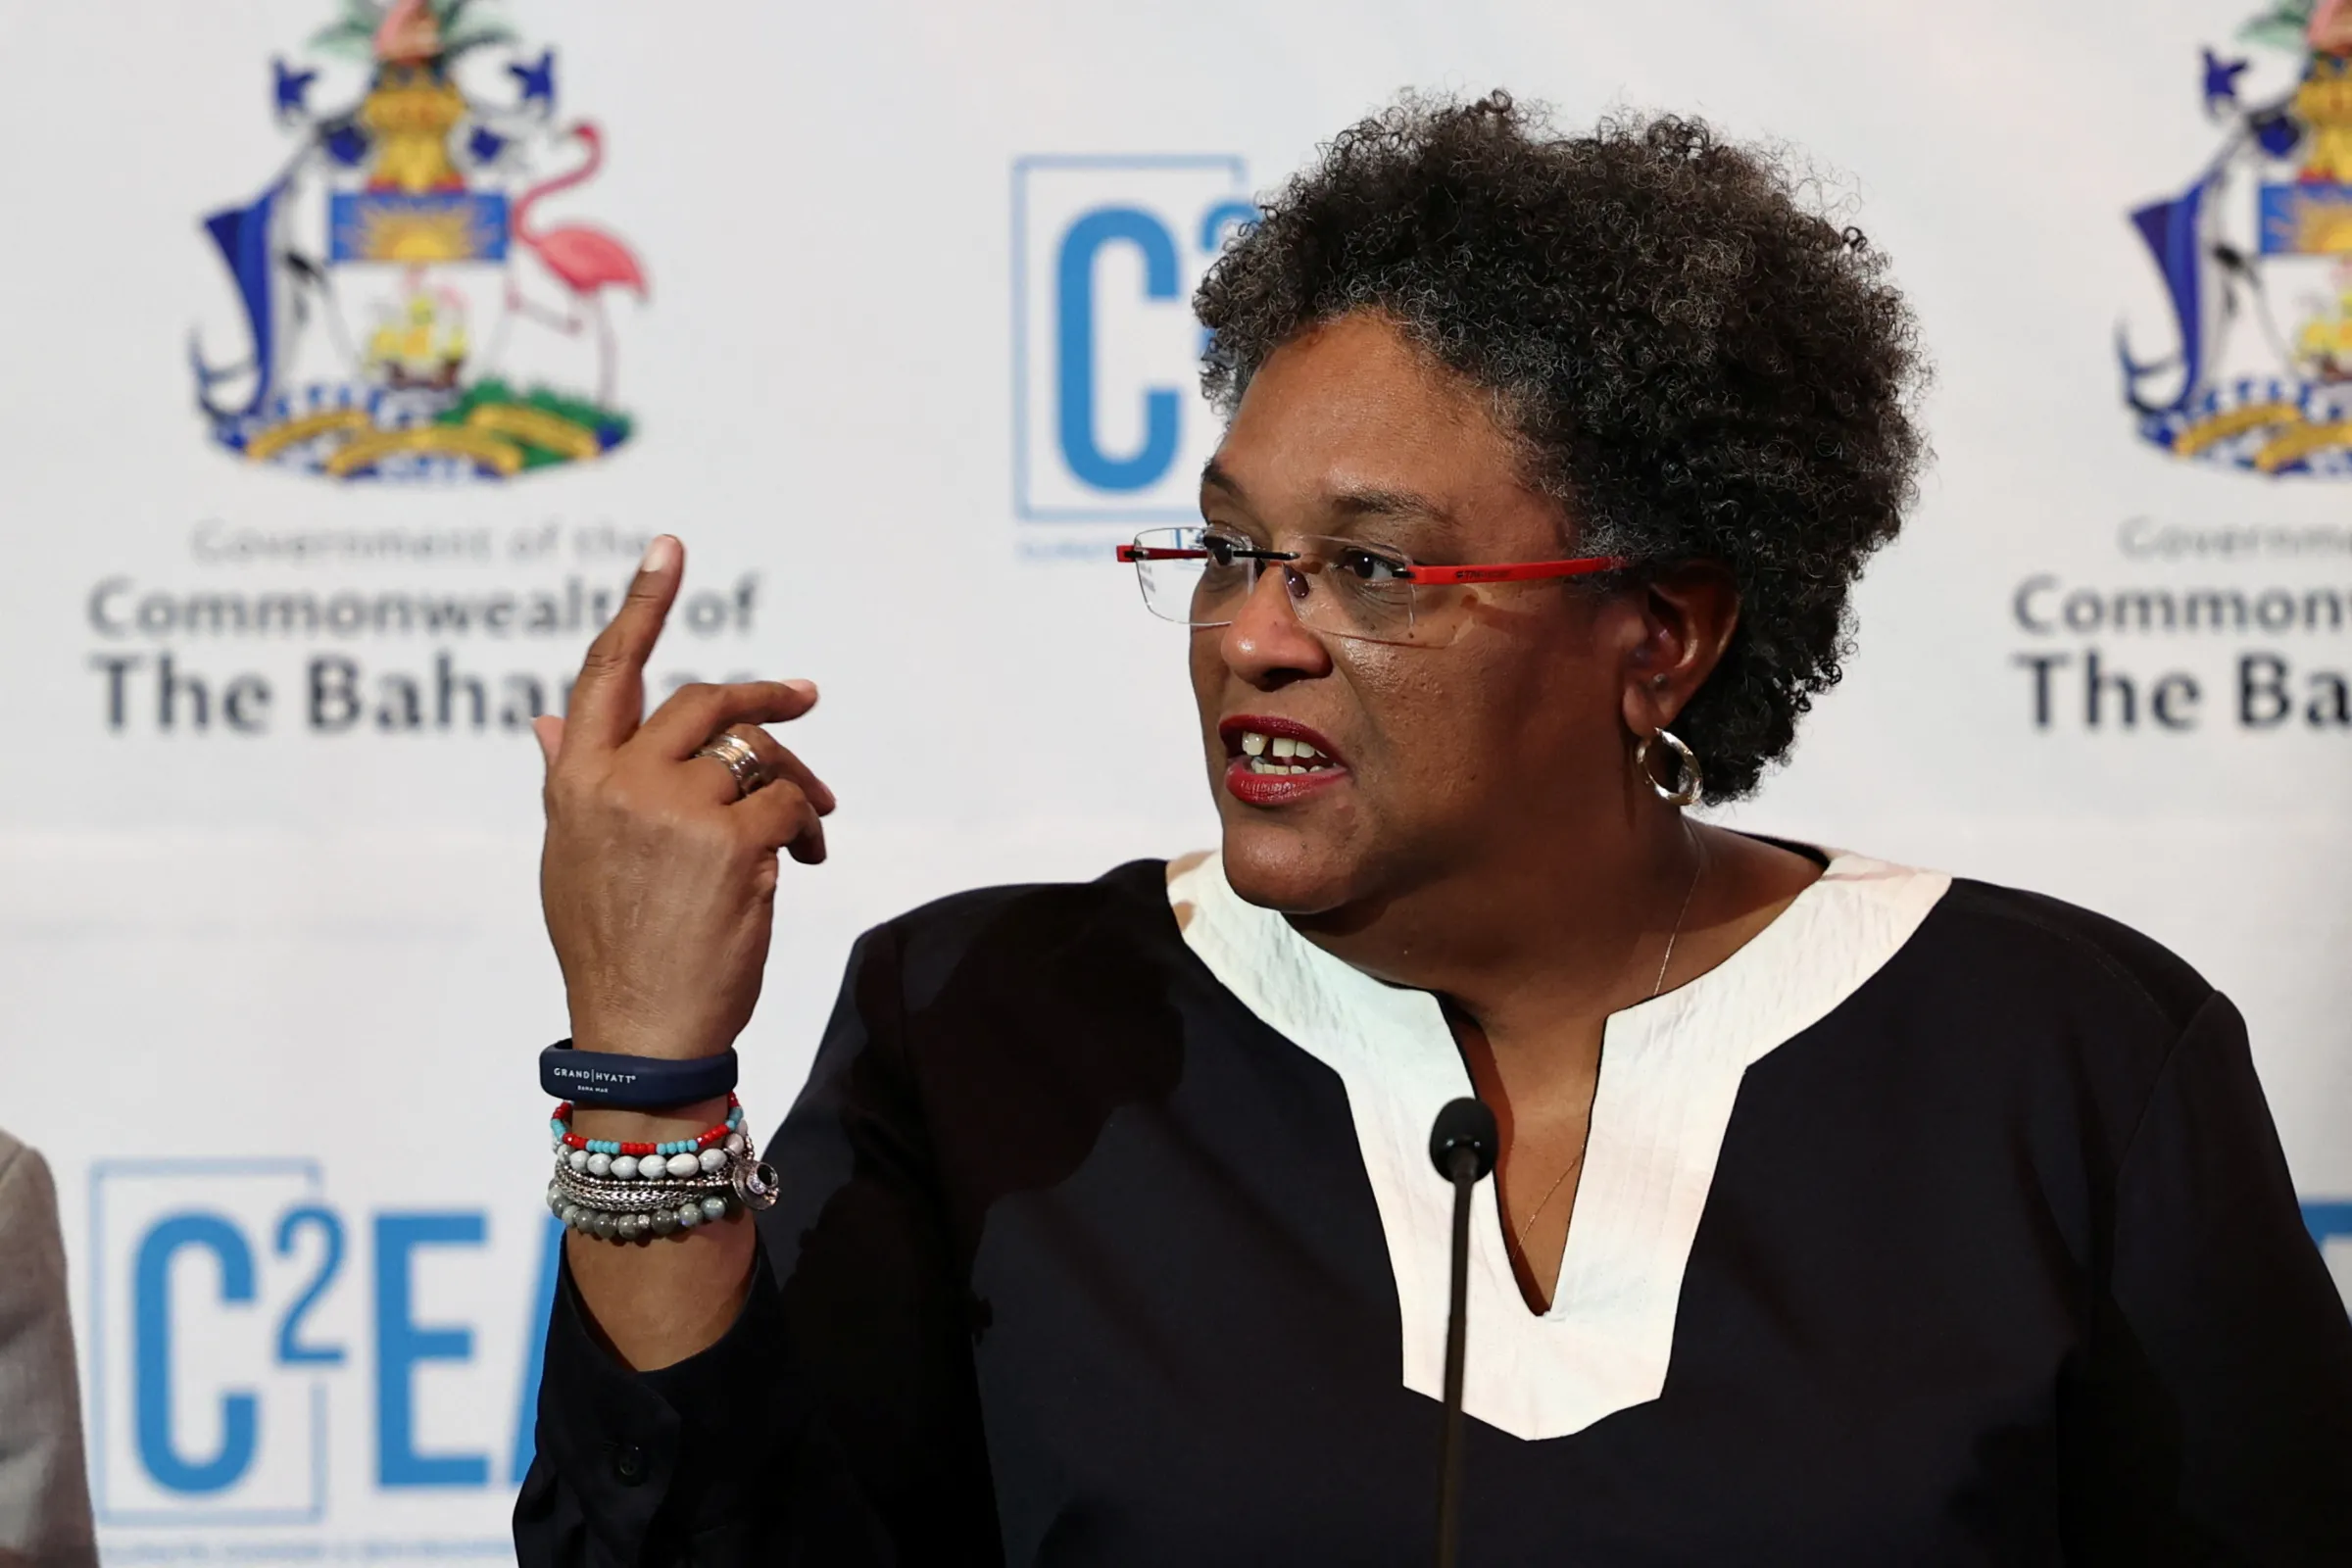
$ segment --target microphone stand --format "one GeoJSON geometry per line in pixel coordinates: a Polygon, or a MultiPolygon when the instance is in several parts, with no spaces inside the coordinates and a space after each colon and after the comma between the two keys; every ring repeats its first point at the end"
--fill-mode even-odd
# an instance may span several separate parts
{"type": "Polygon", "coordinates": [[[1458,1550],[1463,1386],[1466,1354],[1467,1280],[1470,1209],[1474,1188],[1494,1167],[1498,1138],[1494,1117],[1482,1102],[1466,1098],[1452,1102],[1442,1110],[1432,1131],[1432,1161],[1453,1187],[1448,1322],[1444,1374],[1444,1413],[1441,1445],[1437,1558],[1439,1568],[1456,1568],[1458,1550]]]}
{"type": "Polygon", "coordinates": [[[1448,1325],[1444,1373],[1444,1419],[1440,1469],[1438,1568],[1456,1568],[1461,1460],[1462,1400],[1466,1343],[1466,1299],[1468,1232],[1472,1193],[1478,1177],[1475,1150],[1463,1146],[1451,1154],[1449,1175],[1454,1189],[1452,1218],[1448,1325]]]}

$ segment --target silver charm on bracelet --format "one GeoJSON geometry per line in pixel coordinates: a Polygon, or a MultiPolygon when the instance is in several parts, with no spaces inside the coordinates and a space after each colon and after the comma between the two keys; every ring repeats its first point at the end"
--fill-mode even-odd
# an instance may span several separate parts
{"type": "Polygon", "coordinates": [[[733,1191],[744,1206],[754,1211],[760,1211],[771,1207],[777,1200],[779,1184],[777,1174],[771,1165],[751,1155],[748,1151],[733,1162],[731,1173],[733,1191]]]}

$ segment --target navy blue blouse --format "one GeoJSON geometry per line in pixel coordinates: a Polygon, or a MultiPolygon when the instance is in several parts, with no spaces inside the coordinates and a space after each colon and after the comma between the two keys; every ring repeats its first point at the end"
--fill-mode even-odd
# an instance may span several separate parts
{"type": "MultiPolygon", "coordinates": [[[[2302,1222],[2235,1009],[2186,965],[2130,929],[2044,898],[1839,856],[1783,918],[1714,972],[1610,1021],[1589,1152],[1553,1309],[1532,1314],[1512,1285],[1489,1184],[1473,1262],[1464,1564],[2352,1563],[2352,1325],[2302,1222]]],[[[1433,1540],[1448,1191],[1426,1162],[1429,1116],[1469,1082],[1432,998],[1371,983],[1232,896],[1213,860],[1169,884],[1160,862],[1131,863],[1091,884],[981,890],[915,910],[861,939],[806,1090],[767,1149],[785,1195],[758,1223],[761,1256],[748,1305],[723,1341],[680,1365],[636,1375],[601,1348],[566,1277],[549,1332],[534,1462],[514,1514],[523,1564],[1423,1564],[1433,1540]]]]}

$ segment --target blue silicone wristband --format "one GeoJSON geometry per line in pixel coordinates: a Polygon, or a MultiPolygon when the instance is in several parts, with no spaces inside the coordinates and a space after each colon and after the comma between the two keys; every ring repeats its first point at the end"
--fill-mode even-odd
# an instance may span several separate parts
{"type": "Polygon", "coordinates": [[[719,1054],[684,1059],[658,1058],[576,1051],[568,1038],[543,1050],[540,1059],[541,1088],[553,1097],[581,1105],[660,1111],[724,1097],[738,1085],[738,1055],[732,1048],[719,1054]]]}

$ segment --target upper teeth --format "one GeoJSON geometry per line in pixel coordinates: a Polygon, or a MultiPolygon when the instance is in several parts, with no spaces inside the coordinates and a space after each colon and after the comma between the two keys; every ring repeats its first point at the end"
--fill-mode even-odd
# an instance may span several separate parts
{"type": "Polygon", "coordinates": [[[1329,760],[1316,748],[1306,741],[1288,736],[1269,736],[1261,732],[1244,731],[1240,739],[1243,754],[1252,761],[1254,771],[1304,771],[1302,764],[1314,760],[1329,760]]]}

